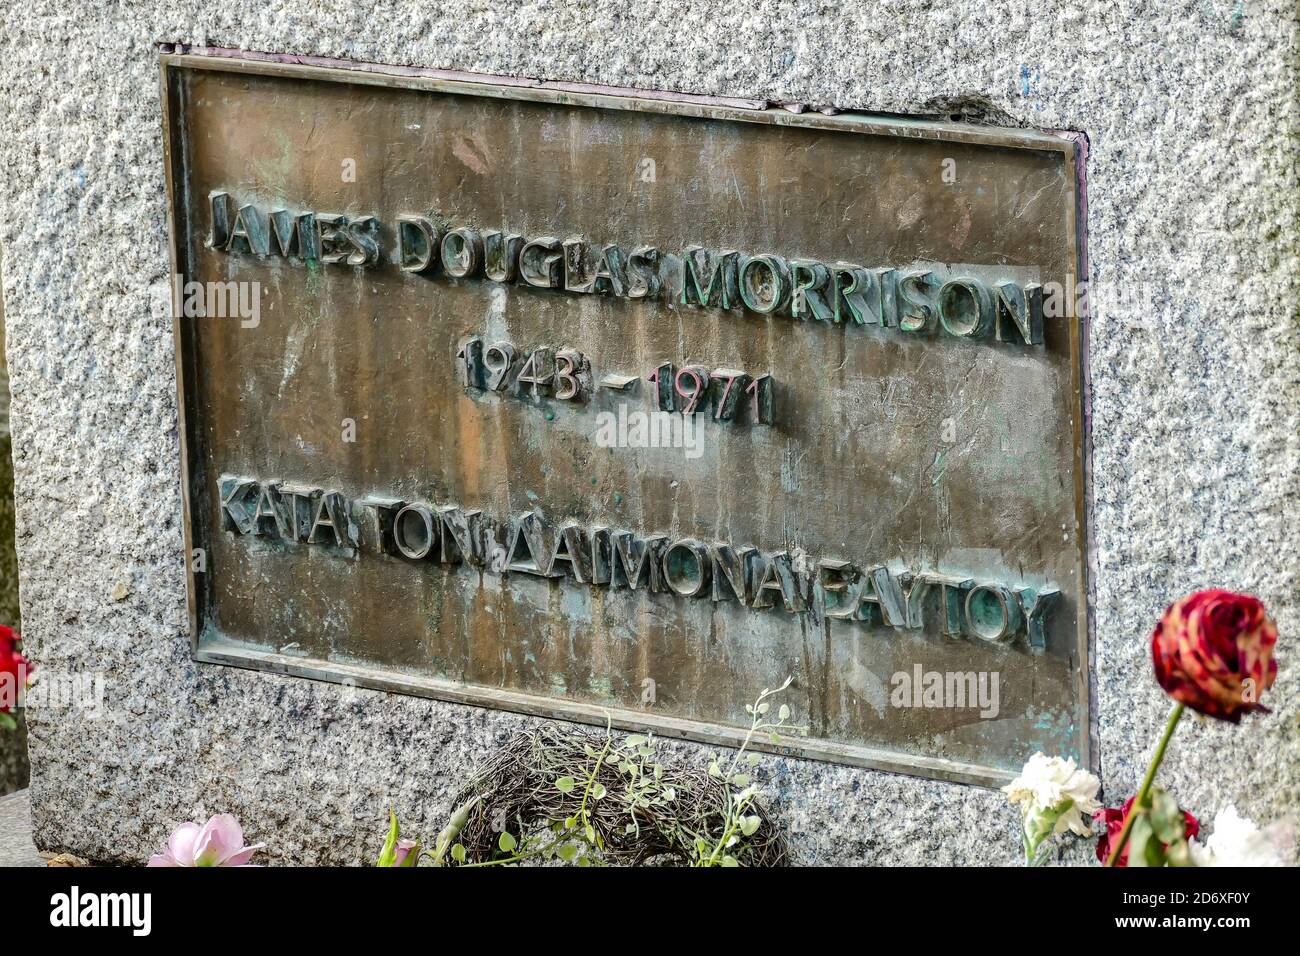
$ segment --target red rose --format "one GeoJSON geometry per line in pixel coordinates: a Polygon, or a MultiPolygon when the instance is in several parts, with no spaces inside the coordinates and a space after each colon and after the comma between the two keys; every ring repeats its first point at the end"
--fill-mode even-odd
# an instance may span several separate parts
{"type": "Polygon", "coordinates": [[[1155,675],[1162,688],[1175,700],[1209,716],[1237,723],[1242,713],[1259,708],[1259,696],[1273,684],[1278,668],[1272,654],[1278,633],[1260,601],[1253,597],[1214,588],[1194,593],[1170,605],[1156,626],[1151,640],[1155,675]]]}
{"type": "Polygon", "coordinates": [[[9,712],[12,708],[19,691],[24,687],[31,672],[31,668],[24,656],[18,650],[19,638],[11,628],[0,624],[0,713],[9,712]]]}
{"type": "MultiPolygon", "coordinates": [[[[1096,850],[1097,859],[1104,865],[1110,854],[1112,841],[1117,838],[1136,798],[1132,797],[1120,808],[1105,808],[1094,813],[1093,819],[1104,831],[1099,838],[1096,850]]],[[[1190,841],[1199,834],[1199,821],[1190,813],[1183,810],[1185,819],[1185,839],[1190,841]]],[[[1119,867],[1126,867],[1130,847],[1126,844],[1115,864],[1119,867]]]]}

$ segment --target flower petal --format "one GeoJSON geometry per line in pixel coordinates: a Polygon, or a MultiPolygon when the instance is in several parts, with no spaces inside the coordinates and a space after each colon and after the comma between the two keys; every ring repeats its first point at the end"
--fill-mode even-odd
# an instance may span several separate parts
{"type": "Polygon", "coordinates": [[[252,855],[257,851],[265,848],[265,843],[259,843],[245,847],[223,860],[219,865],[225,867],[241,867],[249,865],[248,862],[252,855]]]}
{"type": "Polygon", "coordinates": [[[178,826],[169,837],[167,843],[167,852],[175,862],[176,866],[195,866],[196,848],[200,833],[200,828],[197,823],[190,821],[178,826]]]}
{"type": "Polygon", "coordinates": [[[230,814],[218,814],[209,819],[202,829],[197,842],[196,865],[209,866],[220,866],[230,856],[239,852],[244,844],[242,830],[236,819],[230,814]]]}

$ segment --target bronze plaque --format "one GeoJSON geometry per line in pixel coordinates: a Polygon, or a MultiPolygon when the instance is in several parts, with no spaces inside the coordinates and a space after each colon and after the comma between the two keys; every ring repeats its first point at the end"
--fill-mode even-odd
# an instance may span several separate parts
{"type": "Polygon", "coordinates": [[[744,736],[748,701],[792,676],[782,700],[808,732],[770,746],[788,753],[956,780],[999,784],[1036,749],[1089,761],[1082,328],[1071,302],[1079,260],[1075,143],[1049,134],[846,114],[796,113],[736,101],[644,96],[531,82],[501,86],[455,76],[176,54],[162,57],[194,640],[197,659],[390,690],[724,743],[744,736]]]}

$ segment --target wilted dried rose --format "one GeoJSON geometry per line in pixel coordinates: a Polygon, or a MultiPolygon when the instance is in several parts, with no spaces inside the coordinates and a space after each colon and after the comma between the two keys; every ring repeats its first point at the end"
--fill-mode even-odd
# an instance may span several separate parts
{"type": "Polygon", "coordinates": [[[1277,631],[1258,598],[1218,589],[1196,592],[1170,605],[1156,626],[1151,640],[1155,675],[1162,688],[1175,700],[1209,716],[1237,723],[1241,714],[1259,708],[1259,696],[1272,685],[1278,669],[1272,653],[1277,640],[1277,631]]]}

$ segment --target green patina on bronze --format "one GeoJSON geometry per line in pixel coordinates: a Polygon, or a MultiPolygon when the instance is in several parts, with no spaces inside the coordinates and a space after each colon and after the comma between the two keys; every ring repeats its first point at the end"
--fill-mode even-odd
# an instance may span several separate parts
{"type": "Polygon", "coordinates": [[[1038,287],[1075,282],[1079,267],[1074,143],[1048,134],[845,114],[834,116],[204,57],[162,58],[175,267],[186,282],[260,282],[261,322],[177,315],[189,545],[207,551],[208,571],[191,575],[192,610],[198,659],[600,723],[608,706],[616,722],[702,740],[734,742],[756,691],[796,678],[787,696],[811,737],[782,745],[797,754],[953,779],[997,783],[1021,765],[1042,721],[1070,729],[1072,750],[1089,759],[1081,332],[1077,315],[1038,322],[1038,287]],[[646,378],[666,366],[690,382],[765,381],[762,412],[713,417],[707,394],[700,456],[675,448],[597,447],[596,415],[630,405],[647,412],[688,398],[646,378]],[[534,555],[525,535],[520,567],[502,574],[490,552],[450,564],[393,553],[372,497],[482,513],[501,551],[533,513],[546,554],[534,555]],[[224,475],[339,493],[359,525],[348,548],[283,538],[273,522],[235,531],[217,492],[224,475]],[[597,553],[600,527],[665,538],[662,567],[639,589],[581,580],[567,545],[556,560],[551,544],[569,523],[597,553]],[[517,361],[577,349],[591,369],[581,400],[488,385],[472,341],[518,350],[517,361]],[[352,246],[358,264],[287,256],[242,231],[279,210],[306,224],[362,223],[378,247],[352,246]],[[457,230],[519,235],[524,279],[490,277],[461,233],[467,275],[454,277],[415,246],[399,247],[401,221],[438,238],[457,230]],[[999,673],[1002,698],[993,719],[966,707],[890,706],[890,680],[920,665],[923,673],[999,673]],[[744,599],[697,583],[694,544],[755,551],[744,599]],[[654,295],[630,280],[651,276],[644,250],[657,250],[654,295]],[[1049,618],[1030,613],[1041,596],[1054,594],[1049,618]]]}

